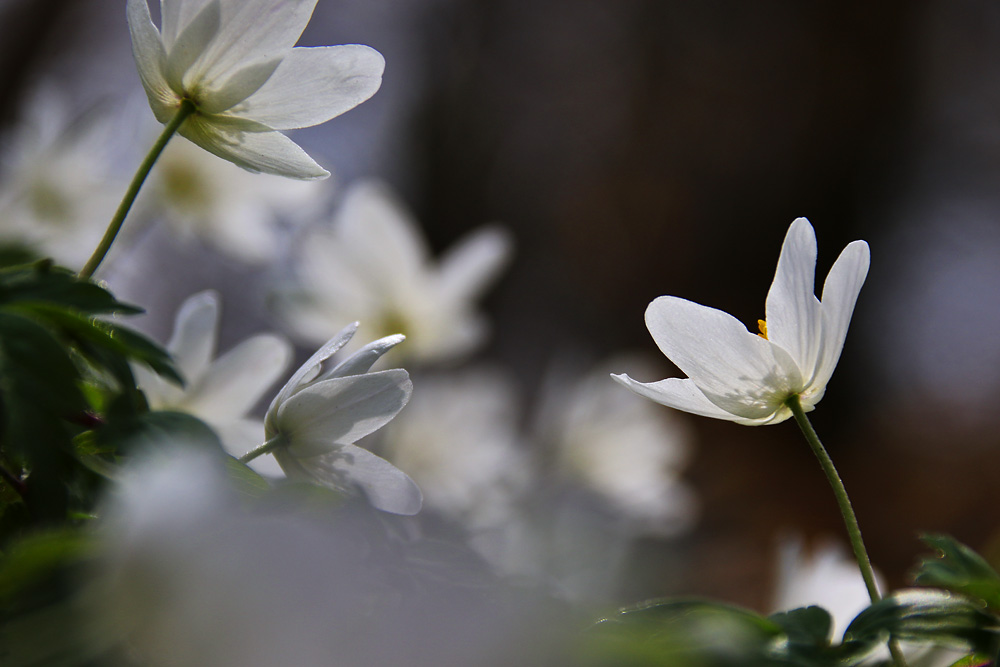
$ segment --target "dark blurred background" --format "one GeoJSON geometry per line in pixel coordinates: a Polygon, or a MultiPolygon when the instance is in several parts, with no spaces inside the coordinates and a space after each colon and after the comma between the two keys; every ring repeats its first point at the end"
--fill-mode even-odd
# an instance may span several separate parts
{"type": "MultiPolygon", "coordinates": [[[[837,373],[813,419],[850,489],[873,559],[893,585],[903,585],[920,547],[918,531],[944,531],[988,553],[1000,524],[1000,487],[994,482],[1000,459],[1000,173],[1000,5],[982,0],[796,1],[538,0],[321,0],[300,45],[364,43],[381,51],[388,62],[382,89],[371,101],[331,122],[294,136],[344,183],[372,175],[389,181],[414,210],[437,250],[486,221],[501,221],[516,234],[516,260],[486,303],[495,331],[485,356],[508,365],[531,388],[556,356],[568,352],[599,358],[620,350],[656,351],[642,321],[646,303],[660,294],[674,294],[726,310],[752,326],[762,311],[783,235],[794,217],[808,216],[819,235],[819,281],[847,242],[860,238],[872,245],[872,266],[837,373]]],[[[700,521],[681,546],[691,566],[680,579],[663,572],[671,588],[766,607],[778,534],[837,535],[843,532],[830,491],[793,423],[754,429],[694,418],[699,441],[688,476],[703,503],[700,521]]],[[[52,80],[82,105],[119,104],[140,89],[131,57],[123,2],[104,0],[0,0],[0,125],[9,126],[34,82],[52,80]]],[[[178,302],[197,288],[233,281],[229,267],[200,263],[148,293],[178,302]]],[[[667,560],[652,540],[636,557],[653,572],[667,560]]],[[[224,344],[244,334],[223,328],[224,344]]],[[[655,582],[624,596],[649,595],[655,582]]]]}

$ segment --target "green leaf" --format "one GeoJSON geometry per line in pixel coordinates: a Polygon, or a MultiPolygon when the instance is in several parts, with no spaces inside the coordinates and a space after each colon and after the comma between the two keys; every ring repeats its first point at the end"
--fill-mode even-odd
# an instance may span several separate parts
{"type": "Polygon", "coordinates": [[[769,615],[768,619],[779,625],[786,633],[790,642],[821,646],[829,646],[832,627],[832,618],[826,610],[817,606],[810,606],[769,615]]]}
{"type": "Polygon", "coordinates": [[[911,589],[899,591],[874,604],[856,617],[845,632],[845,641],[884,640],[890,634],[899,640],[952,646],[993,655],[1000,638],[997,618],[986,611],[983,604],[966,596],[936,589],[911,589]]]}
{"type": "Polygon", "coordinates": [[[225,457],[225,464],[227,475],[232,486],[237,492],[250,498],[259,498],[271,491],[271,484],[262,476],[243,463],[232,457],[225,457]]]}
{"type": "Polygon", "coordinates": [[[210,427],[195,417],[185,413],[170,411],[156,411],[137,414],[132,414],[126,410],[123,414],[119,414],[114,406],[109,412],[109,422],[98,431],[95,446],[121,452],[130,452],[149,448],[156,449],[178,445],[189,445],[221,452],[223,447],[218,437],[210,427]]]}
{"type": "Polygon", "coordinates": [[[34,535],[16,542],[0,559],[0,604],[6,604],[18,594],[26,589],[49,580],[57,569],[76,564],[91,553],[93,542],[91,535],[78,530],[60,528],[34,535]]]}
{"type": "Polygon", "coordinates": [[[106,290],[92,282],[78,278],[74,273],[64,268],[52,266],[50,261],[44,260],[28,266],[18,266],[0,270],[0,307],[15,304],[48,304],[92,314],[141,314],[141,309],[118,301],[106,290]]]}
{"type": "Polygon", "coordinates": [[[938,551],[935,555],[924,557],[919,564],[915,577],[915,584],[943,588],[979,598],[994,612],[1000,613],[1000,575],[980,556],[970,548],[946,535],[924,535],[921,540],[938,551]]]}

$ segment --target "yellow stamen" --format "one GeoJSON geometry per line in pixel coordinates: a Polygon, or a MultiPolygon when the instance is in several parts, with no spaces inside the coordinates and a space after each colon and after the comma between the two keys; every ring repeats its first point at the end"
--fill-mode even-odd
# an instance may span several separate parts
{"type": "Polygon", "coordinates": [[[767,325],[765,320],[759,318],[758,323],[759,333],[758,335],[766,340],[768,339],[767,332],[767,325]]]}

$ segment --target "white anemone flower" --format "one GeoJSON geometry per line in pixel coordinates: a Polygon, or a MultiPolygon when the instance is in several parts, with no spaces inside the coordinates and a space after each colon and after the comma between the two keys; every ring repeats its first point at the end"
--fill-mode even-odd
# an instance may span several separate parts
{"type": "Polygon", "coordinates": [[[354,322],[320,348],[290,379],[273,400],[265,416],[265,449],[271,451],[288,477],[321,485],[349,494],[359,489],[376,508],[390,513],[412,515],[419,511],[422,501],[420,489],[409,476],[384,459],[353,443],[387,424],[408,402],[413,387],[406,370],[396,369],[369,372],[372,365],[384,354],[404,339],[402,335],[389,336],[372,342],[330,369],[323,368],[325,362],[351,339],[359,325],[354,322]]]}
{"type": "Polygon", "coordinates": [[[127,14],[138,73],[157,121],[167,124],[187,100],[196,108],[181,126],[178,133],[205,149],[248,170],[304,179],[325,178],[330,174],[280,131],[317,125],[345,112],[371,97],[380,86],[385,61],[377,51],[362,45],[292,48],[311,17],[317,0],[160,0],[161,29],[152,23],[147,0],[128,0],[127,14]]]}
{"type": "MultiPolygon", "coordinates": [[[[215,292],[205,291],[188,298],[179,309],[167,348],[186,383],[184,387],[171,384],[142,365],[134,365],[133,369],[138,385],[144,392],[151,408],[158,410],[176,410],[196,416],[214,429],[230,455],[240,455],[260,443],[264,430],[262,420],[247,415],[286,369],[291,359],[292,351],[290,343],[282,337],[271,334],[260,334],[243,341],[218,358],[214,358],[219,317],[219,298],[215,292]]],[[[273,461],[259,460],[255,464],[261,472],[279,472],[273,461]]]]}
{"type": "Polygon", "coordinates": [[[170,142],[160,157],[142,201],[150,214],[161,215],[174,233],[185,239],[197,238],[228,255],[249,263],[261,263],[275,260],[284,247],[283,238],[288,228],[314,219],[328,202],[330,190],[326,182],[293,180],[272,175],[253,174],[220,160],[187,141],[170,142]]]}
{"type": "Polygon", "coordinates": [[[817,248],[813,228],[804,217],[794,220],[785,238],[774,279],[766,300],[766,320],[760,321],[761,334],[750,333],[740,321],[724,312],[672,296],[661,296],[648,305],[645,316],[647,327],[659,348],[688,378],[672,378],[650,383],[641,383],[624,374],[611,376],[632,391],[669,407],[704,416],[750,425],[774,424],[789,418],[792,414],[785,401],[797,394],[804,411],[810,411],[820,401],[839,359],[855,304],[869,267],[869,247],[864,241],[854,241],[844,249],[827,276],[821,301],[815,297],[814,282],[817,248]]]}
{"type": "Polygon", "coordinates": [[[375,336],[402,331],[407,337],[406,358],[423,363],[456,359],[472,351],[487,335],[486,319],[476,311],[475,302],[493,282],[510,257],[511,241],[505,230],[492,226],[475,231],[453,246],[439,261],[435,263],[417,224],[383,185],[367,181],[350,187],[331,227],[319,229],[307,237],[297,264],[302,290],[278,304],[290,328],[302,338],[318,343],[352,320],[361,320],[375,336]]]}

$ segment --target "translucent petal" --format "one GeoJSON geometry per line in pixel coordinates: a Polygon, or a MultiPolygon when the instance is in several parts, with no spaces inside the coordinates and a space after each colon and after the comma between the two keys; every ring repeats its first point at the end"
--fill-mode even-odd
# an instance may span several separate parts
{"type": "Polygon", "coordinates": [[[788,396],[802,389],[801,374],[789,355],[777,346],[758,336],[748,332],[744,325],[727,313],[675,297],[665,296],[655,299],[647,308],[646,321],[649,331],[662,352],[686,374],[711,401],[727,412],[749,419],[759,419],[774,414],[788,396]]]}
{"type": "Polygon", "coordinates": [[[213,114],[222,112],[242,102],[259,90],[271,77],[282,60],[278,57],[266,60],[244,66],[227,79],[218,89],[206,91],[199,95],[198,101],[200,110],[207,114],[213,114]]]}
{"type": "Polygon", "coordinates": [[[217,419],[236,419],[242,417],[253,408],[263,395],[277,380],[287,367],[292,355],[291,345],[283,338],[273,335],[263,334],[245,340],[213,362],[201,383],[189,397],[190,403],[195,406],[200,414],[217,419]]]}
{"type": "Polygon", "coordinates": [[[865,281],[870,263],[870,253],[868,245],[863,241],[855,241],[848,245],[835,262],[825,281],[822,302],[822,312],[824,320],[824,347],[813,385],[818,388],[825,387],[838,363],[859,293],[865,281]]]}
{"type": "Polygon", "coordinates": [[[189,118],[181,127],[180,134],[206,150],[249,171],[275,174],[292,178],[317,179],[329,177],[329,173],[321,167],[296,144],[285,136],[264,126],[244,120],[222,116],[204,116],[196,115],[189,118]]]}
{"type": "Polygon", "coordinates": [[[322,363],[331,357],[349,341],[357,330],[359,323],[355,322],[344,328],[319,348],[292,376],[286,383],[273,400],[268,411],[269,415],[297,391],[309,375],[315,375],[322,363]]]}
{"type": "Polygon", "coordinates": [[[797,364],[806,383],[814,376],[822,345],[823,324],[820,304],[815,295],[814,282],[817,252],[816,240],[813,228],[805,218],[798,218],[790,226],[783,244],[774,279],[767,296],[766,307],[767,336],[770,341],[785,350],[797,364]]]}
{"type": "Polygon", "coordinates": [[[166,56],[160,36],[152,21],[146,0],[128,0],[127,9],[127,17],[131,36],[133,53],[141,82],[155,116],[159,122],[168,122],[177,101],[164,76],[166,56]]]}
{"type": "Polygon", "coordinates": [[[669,407],[693,414],[750,425],[762,423],[762,420],[745,419],[724,410],[708,399],[690,379],[672,378],[650,383],[642,383],[624,374],[616,375],[612,374],[612,378],[635,393],[669,407]]]}
{"type": "Polygon", "coordinates": [[[298,459],[298,463],[313,480],[337,490],[345,490],[353,487],[361,490],[373,506],[382,511],[404,515],[415,515],[422,507],[422,495],[419,488],[409,476],[384,459],[360,447],[348,444],[339,447],[334,451],[315,457],[298,459]]]}
{"type": "Polygon", "coordinates": [[[213,82],[225,78],[244,63],[269,59],[283,54],[294,45],[309,21],[317,0],[221,0],[222,25],[218,35],[206,49],[203,57],[194,69],[193,73],[200,81],[213,82]]]}
{"type": "Polygon", "coordinates": [[[189,387],[199,382],[208,368],[215,350],[219,311],[219,296],[213,291],[204,291],[190,297],[183,303],[176,316],[174,330],[167,347],[173,357],[182,376],[189,387]]]}
{"type": "Polygon", "coordinates": [[[327,452],[342,444],[352,443],[378,429],[392,419],[406,404],[412,391],[412,385],[405,370],[394,369],[385,371],[325,380],[308,385],[300,390],[278,407],[274,423],[277,431],[289,439],[288,450],[296,457],[314,456],[327,452]]]}
{"type": "Polygon", "coordinates": [[[287,52],[274,74],[251,96],[232,110],[233,114],[260,122],[279,130],[309,127],[329,120],[353,108],[371,97],[380,87],[385,62],[380,53],[369,47],[360,45],[342,45],[325,47],[295,48],[287,52]]]}
{"type": "Polygon", "coordinates": [[[405,340],[405,336],[397,334],[382,338],[367,344],[349,357],[321,376],[322,379],[333,377],[344,377],[368,372],[374,363],[392,348],[405,340]]]}
{"type": "Polygon", "coordinates": [[[220,29],[220,10],[218,2],[214,0],[204,6],[200,12],[185,26],[167,52],[166,71],[166,78],[172,89],[179,95],[185,95],[199,83],[191,71],[192,65],[202,57],[208,45],[217,35],[220,29]]]}
{"type": "Polygon", "coordinates": [[[161,27],[164,45],[168,49],[172,46],[183,29],[202,9],[210,0],[160,0],[161,27]]]}

